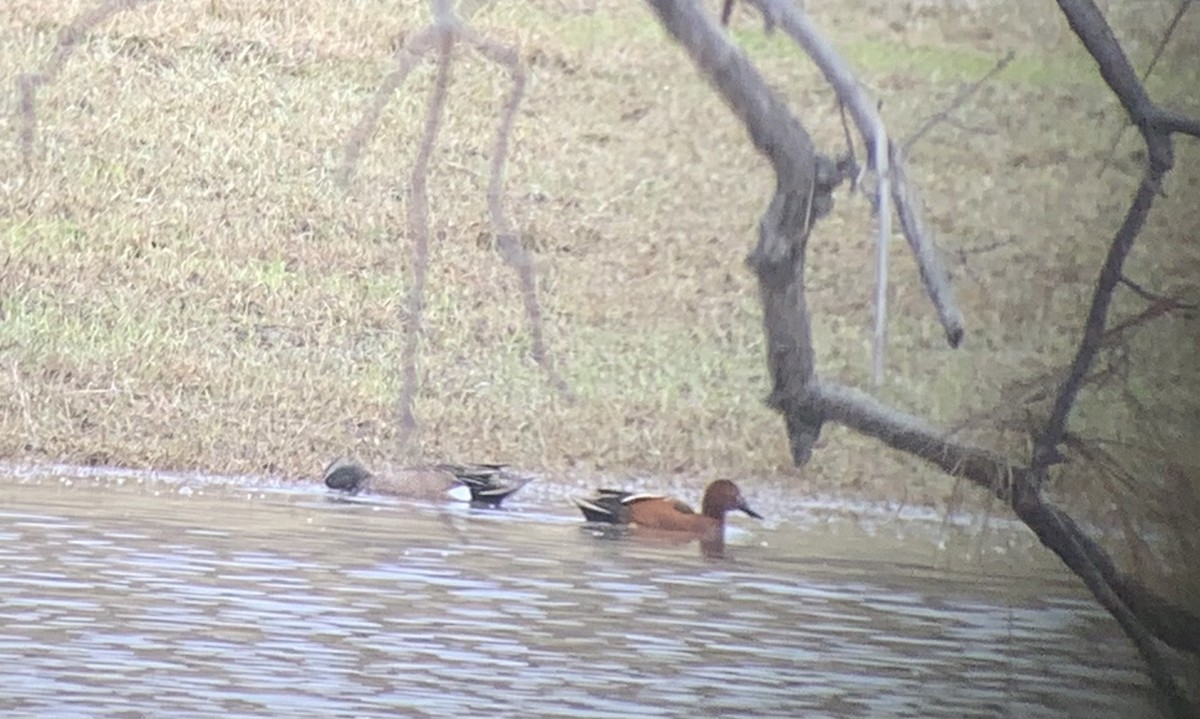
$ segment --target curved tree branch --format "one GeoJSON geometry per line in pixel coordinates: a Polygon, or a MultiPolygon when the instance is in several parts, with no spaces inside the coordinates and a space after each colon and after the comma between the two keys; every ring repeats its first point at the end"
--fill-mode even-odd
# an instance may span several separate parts
{"type": "Polygon", "coordinates": [[[1149,96],[1103,15],[1091,0],[1059,0],[1059,4],[1072,29],[1095,60],[1100,73],[1141,133],[1147,148],[1149,162],[1123,222],[1115,234],[1098,278],[1084,328],[1084,333],[1066,379],[1058,391],[1050,418],[1035,440],[1029,469],[1043,482],[1049,467],[1062,458],[1057,449],[1065,434],[1068,418],[1104,336],[1109,308],[1117,285],[1122,281],[1124,263],[1148,217],[1165,176],[1173,166],[1172,128],[1200,129],[1200,123],[1160,110],[1149,96]]]}
{"type": "MultiPolygon", "coordinates": [[[[803,285],[804,252],[811,222],[826,211],[831,201],[820,169],[830,164],[817,155],[806,132],[765,85],[745,57],[728,43],[694,1],[648,0],[664,26],[681,44],[747,128],[756,147],[771,161],[777,176],[776,192],[759,225],[759,241],[748,261],[758,275],[768,344],[768,362],[774,382],[771,404],[786,415],[794,460],[805,462],[823,422],[831,419],[932,463],[952,475],[965,477],[1005,501],[1051,550],[1083,580],[1100,603],[1113,615],[1144,657],[1151,677],[1174,714],[1185,717],[1194,710],[1176,681],[1155,639],[1195,654],[1200,650],[1200,617],[1161,598],[1118,571],[1110,558],[1067,514],[1042,499],[1041,482],[1065,431],[1066,419],[1104,337],[1112,291],[1121,279],[1122,265],[1147,216],[1173,158],[1169,132],[1196,130],[1192,121],[1163,112],[1152,103],[1098,10],[1089,0],[1059,0],[1064,12],[1146,140],[1151,161],[1102,269],[1081,344],[1028,468],[1016,466],[994,452],[956,442],[917,418],[892,410],[867,395],[813,378],[813,353],[803,285]]],[[[797,37],[835,85],[845,80],[821,63],[837,57],[797,24],[797,37]]],[[[771,23],[787,27],[796,14],[792,5],[776,0],[751,0],[771,23]]],[[[875,168],[900,157],[889,144],[887,158],[879,145],[873,146],[875,168]]],[[[906,234],[922,237],[920,223],[905,223],[906,234]]]]}
{"type": "Polygon", "coordinates": [[[798,465],[807,462],[820,430],[821,418],[807,413],[807,393],[814,366],[808,313],[804,293],[804,252],[811,224],[832,206],[831,191],[837,180],[837,170],[825,159],[820,179],[818,175],[818,157],[808,134],[741,51],[732,44],[698,3],[648,0],[664,26],[688,52],[694,62],[746,127],[755,146],[770,161],[776,176],[775,193],[759,224],[758,243],[746,261],[758,276],[773,388],[767,402],[784,414],[793,459],[798,465]]]}
{"type": "Polygon", "coordinates": [[[875,438],[896,449],[915,455],[952,475],[966,478],[1008,504],[1022,521],[1034,531],[1040,541],[1080,577],[1099,602],[1114,616],[1145,658],[1152,679],[1178,716],[1188,716],[1191,708],[1175,682],[1168,665],[1153,638],[1200,656],[1200,617],[1156,595],[1134,579],[1118,572],[1111,559],[1066,513],[1041,499],[1038,481],[1028,468],[1014,465],[992,451],[956,442],[920,419],[888,407],[856,390],[825,382],[813,382],[809,395],[821,416],[875,438]]]}
{"type": "Polygon", "coordinates": [[[886,244],[891,236],[891,216],[889,199],[896,203],[903,233],[918,262],[924,287],[937,312],[949,345],[956,348],[964,335],[962,312],[958,307],[946,272],[934,248],[934,243],[926,225],[922,222],[919,196],[905,176],[901,149],[893,146],[874,102],[865,92],[845,60],[814,26],[800,7],[787,0],[751,0],[765,17],[769,26],[777,25],[802,48],[818,67],[852,117],[868,148],[868,163],[878,178],[875,202],[879,223],[878,233],[876,355],[874,359],[874,378],[877,382],[882,369],[882,324],[886,315],[886,244]]]}
{"type": "Polygon", "coordinates": [[[79,13],[71,22],[60,31],[57,43],[51,55],[37,72],[20,74],[17,79],[19,99],[17,104],[20,121],[18,140],[23,161],[27,169],[32,166],[34,148],[37,132],[37,92],[43,86],[53,82],[69,57],[92,29],[115,14],[133,9],[150,0],[107,0],[96,7],[79,13]]]}
{"type": "Polygon", "coordinates": [[[479,35],[465,25],[461,30],[462,40],[473,47],[487,59],[505,68],[512,79],[512,87],[504,103],[493,146],[487,200],[492,227],[502,258],[516,273],[521,284],[523,301],[530,330],[532,357],[546,374],[548,380],[562,396],[569,398],[573,395],[566,381],[558,371],[546,345],[543,327],[541,304],[538,300],[536,276],[532,259],[504,210],[503,193],[504,175],[509,153],[509,144],[519,107],[525,92],[527,76],[516,50],[479,35]]]}

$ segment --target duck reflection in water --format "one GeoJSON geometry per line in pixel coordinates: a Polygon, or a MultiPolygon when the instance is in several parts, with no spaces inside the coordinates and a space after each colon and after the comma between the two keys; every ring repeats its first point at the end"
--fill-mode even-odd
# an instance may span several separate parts
{"type": "Polygon", "coordinates": [[[608,489],[601,489],[591,498],[574,498],[573,502],[581,511],[588,522],[612,525],[630,525],[641,536],[648,536],[668,542],[685,542],[698,539],[704,555],[710,557],[724,557],[725,515],[730,511],[739,510],[750,516],[762,520],[761,516],[749,507],[736,484],[729,480],[721,479],[710,483],[704,493],[700,514],[684,502],[667,496],[608,489]]]}

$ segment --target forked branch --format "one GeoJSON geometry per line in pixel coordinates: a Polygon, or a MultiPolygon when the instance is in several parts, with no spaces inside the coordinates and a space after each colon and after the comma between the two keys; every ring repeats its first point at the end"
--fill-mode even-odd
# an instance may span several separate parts
{"type": "Polygon", "coordinates": [[[487,201],[491,225],[503,260],[514,269],[519,279],[531,337],[531,354],[556,390],[570,398],[569,388],[555,367],[545,342],[541,306],[538,298],[533,263],[508,218],[503,204],[504,176],[516,114],[525,91],[526,73],[515,50],[480,36],[465,25],[455,13],[449,0],[434,0],[435,23],[412,37],[397,51],[396,67],[385,79],[347,140],[337,178],[341,186],[348,187],[364,148],[379,122],[380,114],[419,62],[436,49],[438,68],[427,112],[425,128],[410,177],[409,208],[409,232],[413,242],[414,276],[409,291],[405,321],[406,343],[402,360],[404,383],[398,410],[402,445],[417,425],[412,409],[416,393],[418,340],[421,323],[429,243],[427,179],[430,159],[447,97],[452,46],[458,41],[470,46],[487,59],[504,67],[512,79],[512,87],[504,103],[493,146],[487,201]]]}
{"type": "Polygon", "coordinates": [[[1028,468],[1015,465],[994,452],[954,441],[919,418],[898,411],[852,389],[825,382],[813,382],[809,395],[818,414],[929,462],[951,475],[965,478],[1007,503],[1021,520],[1036,533],[1040,541],[1078,575],[1104,608],[1114,616],[1146,660],[1151,679],[1179,717],[1188,716],[1193,709],[1174,679],[1170,667],[1154,639],[1200,656],[1200,616],[1151,592],[1138,581],[1119,572],[1111,559],[1066,513],[1042,499],[1038,482],[1028,468]]]}
{"type": "MultiPolygon", "coordinates": [[[[820,169],[823,164],[804,129],[767,87],[744,55],[726,41],[697,3],[684,0],[647,0],[664,24],[745,125],[755,146],[773,163],[777,181],[775,194],[759,225],[759,240],[749,262],[758,275],[773,385],[771,402],[787,419],[793,458],[799,465],[808,459],[815,438],[825,420],[836,421],[931,463],[951,474],[969,479],[999,497],[1083,580],[1100,603],[1113,615],[1143,655],[1152,679],[1175,715],[1186,716],[1194,709],[1178,686],[1158,646],[1158,640],[1196,654],[1200,645],[1200,618],[1166,601],[1117,571],[1113,562],[1064,512],[1044,501],[1039,490],[1046,465],[1036,452],[1029,468],[1014,465],[995,453],[955,441],[918,419],[890,409],[864,394],[813,378],[813,353],[803,283],[804,256],[810,224],[830,202],[820,169]]],[[[1104,21],[1090,0],[1059,0],[1073,27],[1100,65],[1102,73],[1148,141],[1150,166],[1102,271],[1082,344],[1039,445],[1054,448],[1063,435],[1066,417],[1104,335],[1109,296],[1121,276],[1121,266],[1172,161],[1169,132],[1196,130],[1195,121],[1161,110],[1149,100],[1104,21]]],[[[908,187],[903,174],[903,157],[886,139],[880,120],[840,61],[792,4],[781,0],[749,0],[762,11],[769,25],[780,25],[801,44],[818,63],[867,138],[874,170],[896,187],[908,187]]],[[[932,246],[919,221],[903,223],[929,288],[942,278],[932,246]]],[[[947,291],[930,290],[942,318],[951,345],[961,340],[961,316],[947,291]]],[[[896,203],[919,208],[914,196],[899,190],[896,203]]]]}
{"type": "Polygon", "coordinates": [[[812,223],[832,206],[831,192],[839,178],[834,164],[818,157],[808,134],[741,51],[733,45],[698,3],[667,0],[648,0],[664,27],[673,35],[748,130],[752,143],[770,161],[777,179],[774,195],[758,226],[758,240],[746,263],[757,273],[767,338],[767,361],[773,384],[768,403],[784,415],[793,459],[798,465],[808,461],[823,419],[809,414],[808,385],[813,375],[813,354],[808,313],[804,293],[804,263],[806,243],[812,223]]]}
{"type": "Polygon", "coordinates": [[[884,328],[886,317],[887,246],[891,236],[890,202],[895,201],[901,221],[901,229],[917,260],[925,290],[937,312],[949,345],[956,348],[964,335],[964,321],[945,270],[934,248],[934,243],[927,226],[923,221],[919,195],[906,177],[902,153],[894,147],[873,101],[868,97],[847,63],[836,50],[820,33],[799,6],[788,0],[749,0],[760,10],[769,26],[778,26],[801,47],[816,64],[849,112],[868,149],[868,166],[877,177],[875,205],[879,223],[877,235],[877,267],[875,347],[873,362],[873,379],[877,384],[882,375],[884,328]]]}
{"type": "Polygon", "coordinates": [[[1167,173],[1172,169],[1174,160],[1172,132],[1182,132],[1200,137],[1200,122],[1164,110],[1155,104],[1145,89],[1103,15],[1091,0],[1059,0],[1059,4],[1071,27],[1097,63],[1099,72],[1141,133],[1147,149],[1148,162],[1124,220],[1112,239],[1104,264],[1098,277],[1080,343],[1066,378],[1058,391],[1051,415],[1035,440],[1030,469],[1034,476],[1044,482],[1048,468],[1060,457],[1057,448],[1065,435],[1068,418],[1084,380],[1103,341],[1110,306],[1117,286],[1122,282],[1124,263],[1147,219],[1167,173]]]}

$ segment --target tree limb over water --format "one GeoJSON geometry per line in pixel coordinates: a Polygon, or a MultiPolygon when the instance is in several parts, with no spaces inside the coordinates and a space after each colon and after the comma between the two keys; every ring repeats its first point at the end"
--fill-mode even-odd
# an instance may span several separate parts
{"type": "MultiPolygon", "coordinates": [[[[1162,650],[1165,644],[1200,657],[1200,617],[1154,594],[1135,579],[1120,572],[1111,559],[1068,514],[1043,498],[1041,490],[1048,468],[1058,460],[1068,417],[1106,335],[1108,311],[1115,288],[1123,281],[1122,267],[1173,164],[1172,134],[1178,132],[1200,137],[1200,122],[1159,107],[1152,101],[1101,13],[1090,0],[1059,0],[1060,8],[1147,144],[1148,164],[1125,219],[1114,236],[1100,274],[1075,358],[1054,395],[1053,409],[1036,436],[1034,452],[1027,467],[1015,464],[993,451],[961,442],[918,418],[893,410],[860,391],[817,379],[804,283],[805,252],[812,224],[832,208],[832,189],[852,173],[851,163],[837,163],[818,153],[805,129],[708,12],[694,0],[646,0],[668,32],[676,39],[746,128],[755,147],[770,161],[776,176],[775,194],[759,223],[758,240],[747,261],[758,277],[773,388],[767,403],[784,415],[794,463],[806,464],[824,421],[835,421],[968,480],[1006,502],[1026,525],[1082,579],[1099,602],[1114,616],[1146,660],[1151,678],[1174,715],[1184,717],[1196,712],[1173,675],[1162,650]]],[[[878,177],[876,202],[882,243],[890,236],[888,195],[897,203],[902,228],[919,263],[926,291],[936,307],[950,346],[962,340],[962,320],[947,279],[919,217],[917,194],[903,172],[903,157],[890,142],[877,111],[846,64],[794,4],[785,0],[749,0],[762,13],[768,29],[781,26],[816,62],[866,139],[869,166],[878,177]]],[[[886,271],[886,254],[881,252],[877,275],[886,271]]]]}

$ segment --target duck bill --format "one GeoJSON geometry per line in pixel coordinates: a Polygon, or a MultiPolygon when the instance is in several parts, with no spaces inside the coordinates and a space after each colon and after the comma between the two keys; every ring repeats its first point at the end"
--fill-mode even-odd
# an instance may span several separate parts
{"type": "Polygon", "coordinates": [[[764,518],[759,514],[753,510],[747,505],[747,504],[743,503],[738,506],[739,510],[752,517],[761,520],[764,518]]]}

